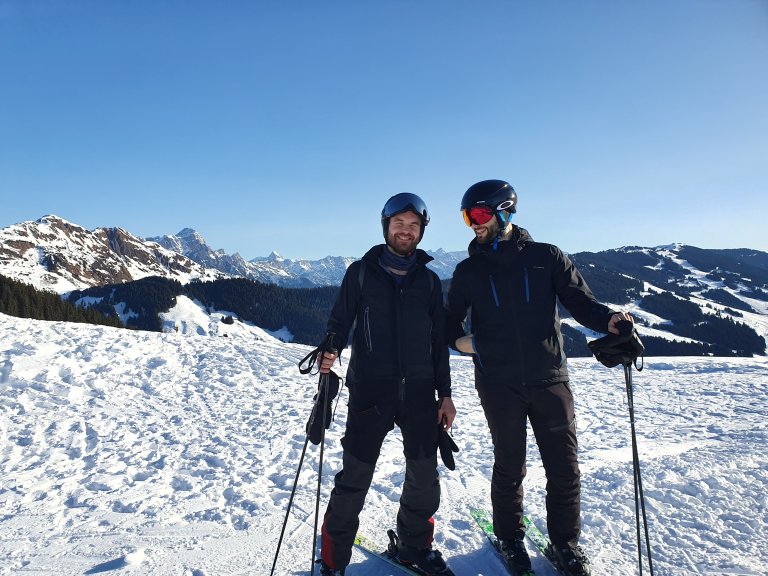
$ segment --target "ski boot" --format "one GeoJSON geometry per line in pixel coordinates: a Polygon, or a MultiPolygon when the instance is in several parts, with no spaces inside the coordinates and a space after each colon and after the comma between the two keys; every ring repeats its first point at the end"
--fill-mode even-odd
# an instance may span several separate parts
{"type": "Polygon", "coordinates": [[[513,539],[497,541],[497,548],[507,565],[513,575],[518,576],[529,576],[534,574],[529,556],[524,543],[523,537],[513,539]]]}
{"type": "Polygon", "coordinates": [[[566,576],[591,576],[591,569],[589,560],[581,547],[575,544],[567,544],[557,546],[550,544],[546,554],[566,576]]]}
{"type": "Polygon", "coordinates": [[[454,576],[454,573],[449,569],[440,552],[430,547],[429,548],[421,549],[401,544],[397,535],[393,530],[388,530],[387,533],[390,541],[388,546],[387,553],[393,560],[426,576],[454,576]]]}
{"type": "Polygon", "coordinates": [[[334,569],[328,566],[321,558],[316,561],[320,566],[320,576],[344,576],[345,569],[334,569]]]}

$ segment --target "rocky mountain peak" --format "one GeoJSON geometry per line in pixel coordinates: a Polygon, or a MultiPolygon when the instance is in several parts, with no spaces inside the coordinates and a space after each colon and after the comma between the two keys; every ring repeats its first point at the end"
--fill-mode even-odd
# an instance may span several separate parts
{"type": "Polygon", "coordinates": [[[210,270],[187,257],[142,239],[120,228],[100,228],[90,231],[54,215],[47,215],[33,222],[24,222],[0,230],[0,273],[42,288],[62,293],[94,286],[127,282],[149,276],[160,276],[186,282],[194,278],[212,278],[224,276],[221,272],[210,270]]]}

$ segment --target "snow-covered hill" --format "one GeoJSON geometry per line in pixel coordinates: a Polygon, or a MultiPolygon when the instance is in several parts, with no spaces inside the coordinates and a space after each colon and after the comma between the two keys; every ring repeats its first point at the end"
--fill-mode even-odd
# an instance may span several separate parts
{"type": "MultiPolygon", "coordinates": [[[[295,364],[309,349],[246,330],[200,336],[179,333],[155,333],[0,317],[0,575],[74,575],[102,573],[196,576],[269,574],[299,455],[317,377],[300,376],[295,364]]],[[[768,401],[764,393],[768,359],[652,358],[635,378],[635,410],[656,575],[764,574],[768,573],[768,401]]],[[[577,411],[583,483],[583,546],[592,558],[595,575],[628,576],[637,573],[628,415],[622,371],[606,368],[589,359],[570,360],[577,411]]],[[[461,449],[454,472],[441,468],[442,504],[436,518],[436,542],[458,575],[504,575],[505,571],[468,516],[470,506],[488,506],[493,449],[473,386],[471,364],[466,358],[452,357],[454,397],[459,413],[452,435],[461,449]]],[[[383,543],[385,529],[393,526],[405,463],[397,431],[386,441],[361,520],[361,532],[383,543]]],[[[276,573],[308,575],[317,469],[317,448],[310,447],[276,573]]],[[[327,440],[322,491],[322,511],[340,461],[346,394],[345,390],[327,440]]],[[[526,491],[526,508],[544,528],[543,472],[531,436],[526,491]]],[[[356,551],[347,575],[383,576],[392,573],[378,560],[356,551]]],[[[553,574],[541,558],[533,557],[537,575],[553,574]]]]}

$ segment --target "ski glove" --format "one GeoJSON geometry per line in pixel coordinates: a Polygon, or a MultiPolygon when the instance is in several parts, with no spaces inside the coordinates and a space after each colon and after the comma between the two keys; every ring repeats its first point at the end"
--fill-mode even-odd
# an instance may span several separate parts
{"type": "Polygon", "coordinates": [[[306,426],[306,431],[310,441],[315,445],[319,445],[322,439],[323,431],[323,414],[325,414],[324,428],[329,429],[333,414],[332,403],[339,391],[340,385],[340,377],[330,370],[327,374],[320,374],[319,379],[318,390],[314,397],[314,406],[306,426]]]}
{"type": "Polygon", "coordinates": [[[458,453],[459,449],[448,432],[444,429],[443,429],[441,424],[438,424],[439,429],[438,444],[441,459],[446,467],[450,470],[455,470],[455,461],[452,453],[454,452],[458,453]]]}
{"type": "Polygon", "coordinates": [[[621,332],[617,334],[609,334],[588,343],[589,348],[599,362],[610,368],[615,366],[632,364],[638,357],[643,355],[644,347],[632,321],[622,320],[616,323],[616,328],[621,332]]]}

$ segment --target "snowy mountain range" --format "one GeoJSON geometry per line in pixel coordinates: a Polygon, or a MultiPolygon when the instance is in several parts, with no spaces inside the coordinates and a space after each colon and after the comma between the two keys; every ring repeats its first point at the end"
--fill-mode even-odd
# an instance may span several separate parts
{"type": "MultiPolygon", "coordinates": [[[[294,287],[305,288],[321,286],[339,286],[348,266],[360,257],[328,256],[318,260],[293,260],[284,258],[274,251],[268,257],[258,257],[246,262],[239,254],[229,255],[223,251],[211,249],[202,236],[192,229],[186,228],[175,235],[168,235],[149,239],[172,251],[181,254],[198,263],[233,276],[238,276],[286,287],[294,287]]],[[[465,257],[465,252],[446,252],[441,249],[435,251],[427,251],[434,259],[429,266],[443,279],[451,278],[455,265],[465,257]]]]}
{"type": "MultiPolygon", "coordinates": [[[[282,258],[277,252],[247,261],[237,253],[231,255],[211,248],[200,234],[189,228],[182,229],[178,234],[142,239],[120,228],[98,228],[91,231],[52,214],[35,221],[28,221],[0,229],[0,274],[45,289],[61,293],[109,284],[117,284],[152,276],[158,276],[186,283],[195,279],[209,280],[226,277],[241,277],[286,287],[304,288],[339,285],[348,266],[359,257],[328,256],[318,260],[294,260],[282,258]]],[[[431,266],[441,278],[450,278],[457,263],[464,257],[464,252],[429,252],[435,259],[431,266]]]]}
{"type": "Polygon", "coordinates": [[[284,286],[305,288],[319,286],[340,284],[346,269],[356,258],[348,257],[327,257],[316,261],[283,259],[277,252],[273,252],[268,256],[247,261],[237,253],[230,255],[221,250],[212,250],[202,236],[192,229],[186,228],[175,235],[169,235],[147,239],[168,249],[185,256],[198,263],[226,274],[284,286]]]}
{"type": "MultiPolygon", "coordinates": [[[[305,334],[298,342],[313,343],[314,334],[322,331],[334,295],[330,291],[309,299],[300,309],[288,310],[288,302],[296,302],[296,298],[283,298],[280,293],[237,289],[237,295],[213,287],[208,295],[184,287],[194,280],[254,279],[266,285],[286,288],[328,286],[338,286],[353,257],[327,257],[316,261],[283,259],[277,253],[247,261],[238,254],[230,255],[221,250],[213,250],[197,232],[187,228],[174,235],[142,239],[120,228],[100,228],[90,231],[51,214],[33,222],[26,222],[0,229],[0,275],[70,297],[79,305],[97,305],[139,328],[166,325],[157,312],[169,311],[167,303],[182,296],[197,300],[203,314],[219,310],[223,298],[228,302],[227,314],[281,334],[305,334]],[[131,288],[133,303],[126,302],[123,290],[109,287],[129,286],[150,276],[181,284],[164,288],[167,300],[157,301],[154,286],[131,288]],[[249,317],[247,310],[255,308],[256,312],[249,317]]],[[[656,351],[663,354],[765,354],[765,342],[768,338],[768,254],[753,249],[709,250],[679,244],[652,248],[626,247],[594,253],[584,252],[570,255],[600,301],[631,311],[643,326],[643,334],[672,343],[656,351]]],[[[566,345],[570,355],[587,355],[584,330],[564,314],[566,345]]],[[[430,265],[442,279],[449,279],[457,263],[465,257],[465,252],[429,252],[435,259],[430,265]]],[[[182,324],[172,322],[174,331],[182,324]]]]}

